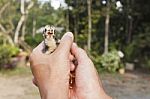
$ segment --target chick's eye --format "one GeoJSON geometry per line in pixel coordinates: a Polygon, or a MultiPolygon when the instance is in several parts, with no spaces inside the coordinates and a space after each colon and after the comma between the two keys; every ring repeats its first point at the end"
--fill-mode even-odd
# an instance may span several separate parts
{"type": "Polygon", "coordinates": [[[46,32],[48,30],[46,29],[43,31],[46,32]]]}

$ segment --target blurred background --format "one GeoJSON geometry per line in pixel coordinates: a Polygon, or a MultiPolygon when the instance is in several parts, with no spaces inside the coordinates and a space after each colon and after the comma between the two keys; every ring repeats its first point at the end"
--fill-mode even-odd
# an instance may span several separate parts
{"type": "Polygon", "coordinates": [[[93,61],[100,75],[105,89],[107,93],[116,99],[150,99],[150,55],[150,10],[150,0],[0,0],[0,90],[0,99],[40,99],[39,95],[38,90],[32,83],[32,75],[29,66],[29,55],[34,47],[38,45],[43,39],[42,34],[43,27],[48,24],[56,27],[56,34],[59,39],[67,31],[72,31],[75,36],[75,42],[81,47],[86,50],[90,57],[93,61]]]}

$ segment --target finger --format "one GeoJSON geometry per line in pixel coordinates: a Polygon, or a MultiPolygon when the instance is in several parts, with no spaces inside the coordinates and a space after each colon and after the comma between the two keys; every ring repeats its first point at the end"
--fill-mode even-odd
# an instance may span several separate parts
{"type": "Polygon", "coordinates": [[[70,71],[74,71],[75,70],[75,66],[74,61],[75,61],[75,57],[70,53],[69,57],[70,63],[70,71]]]}
{"type": "Polygon", "coordinates": [[[70,53],[69,56],[69,60],[72,61],[76,58],[70,53]]]}
{"type": "Polygon", "coordinates": [[[61,56],[63,54],[68,56],[70,52],[70,51],[73,41],[74,36],[73,35],[71,32],[66,32],[68,33],[65,33],[61,40],[59,45],[57,49],[56,48],[55,52],[60,54],[61,52],[61,56]]]}
{"type": "Polygon", "coordinates": [[[89,59],[85,51],[77,46],[77,44],[73,43],[72,48],[71,46],[71,51],[73,55],[74,55],[77,60],[78,63],[83,63],[87,61],[87,59],[89,59]]]}
{"type": "Polygon", "coordinates": [[[74,71],[75,70],[75,66],[72,61],[70,64],[70,71],[74,71]]]}
{"type": "Polygon", "coordinates": [[[37,86],[37,84],[35,78],[33,78],[32,81],[35,86],[37,86]]]}
{"type": "Polygon", "coordinates": [[[101,85],[101,83],[99,79],[98,75],[93,63],[88,56],[84,50],[80,48],[74,43],[73,44],[71,50],[72,54],[74,55],[77,60],[78,64],[76,70],[76,78],[77,80],[75,81],[79,83],[76,83],[78,87],[79,84],[81,88],[82,85],[83,88],[87,86],[85,85],[89,85],[89,81],[90,82],[94,84],[91,84],[97,86],[94,88],[98,88],[99,85],[101,85]],[[82,79],[82,83],[79,81],[78,80],[78,79],[82,79]],[[85,73],[87,77],[88,75],[88,77],[89,78],[85,77],[85,73]]]}

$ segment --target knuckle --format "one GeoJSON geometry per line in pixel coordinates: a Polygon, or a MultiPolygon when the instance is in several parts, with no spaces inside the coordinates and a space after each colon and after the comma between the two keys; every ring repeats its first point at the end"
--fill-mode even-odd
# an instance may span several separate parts
{"type": "Polygon", "coordinates": [[[35,53],[37,49],[38,48],[34,48],[32,51],[32,53],[35,53]]]}
{"type": "Polygon", "coordinates": [[[33,57],[33,53],[31,53],[29,57],[29,59],[30,63],[32,61],[34,56],[33,57]]]}
{"type": "Polygon", "coordinates": [[[29,61],[31,65],[31,66],[35,66],[33,65],[35,60],[34,61],[35,57],[36,57],[34,53],[31,53],[29,57],[29,61]]]}

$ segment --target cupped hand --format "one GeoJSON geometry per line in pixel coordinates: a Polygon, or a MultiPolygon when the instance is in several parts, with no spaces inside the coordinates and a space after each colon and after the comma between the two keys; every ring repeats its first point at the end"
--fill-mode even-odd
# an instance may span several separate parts
{"type": "Polygon", "coordinates": [[[74,55],[77,60],[78,64],[77,66],[76,64],[75,77],[75,83],[72,89],[70,89],[70,99],[111,99],[105,92],[102,86],[100,79],[96,70],[93,63],[90,58],[89,58],[84,50],[80,48],[75,44],[74,43],[71,49],[72,54],[74,55]]]}

